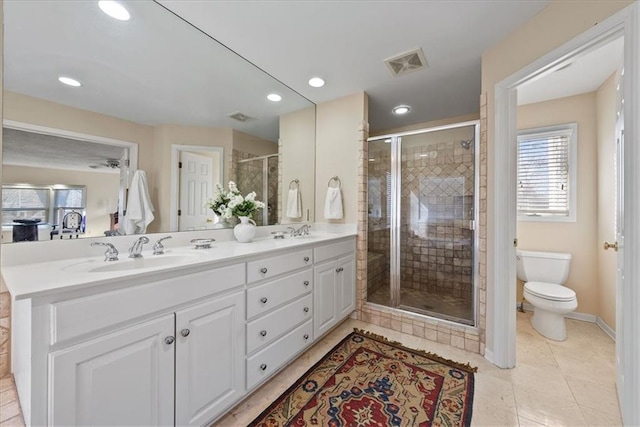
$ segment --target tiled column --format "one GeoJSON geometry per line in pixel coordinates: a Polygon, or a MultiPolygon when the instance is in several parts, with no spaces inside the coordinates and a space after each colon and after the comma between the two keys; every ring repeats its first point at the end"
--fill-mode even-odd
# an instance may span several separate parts
{"type": "Polygon", "coordinates": [[[480,156],[479,165],[480,171],[479,175],[480,182],[479,186],[480,190],[479,199],[479,225],[478,229],[479,237],[478,241],[479,259],[479,276],[477,304],[479,339],[479,352],[484,355],[486,339],[486,306],[487,272],[487,183],[487,96],[484,92],[480,98],[480,156]]]}
{"type": "Polygon", "coordinates": [[[10,300],[11,300],[9,292],[1,292],[0,295],[0,378],[4,378],[10,374],[9,360],[10,354],[10,300]]]}
{"type": "Polygon", "coordinates": [[[367,186],[368,164],[368,145],[369,127],[368,123],[363,121],[359,127],[358,132],[359,155],[358,158],[358,213],[356,258],[357,256],[356,271],[356,318],[366,321],[363,315],[362,311],[367,298],[367,219],[368,215],[367,204],[367,186]]]}

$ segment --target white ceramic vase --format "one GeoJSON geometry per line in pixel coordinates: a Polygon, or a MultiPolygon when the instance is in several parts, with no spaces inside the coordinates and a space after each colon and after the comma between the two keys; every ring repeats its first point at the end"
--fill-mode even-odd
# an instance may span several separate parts
{"type": "Polygon", "coordinates": [[[239,217],[240,223],[235,226],[233,230],[236,240],[240,243],[246,243],[251,242],[256,233],[256,224],[250,217],[244,216],[239,217]]]}

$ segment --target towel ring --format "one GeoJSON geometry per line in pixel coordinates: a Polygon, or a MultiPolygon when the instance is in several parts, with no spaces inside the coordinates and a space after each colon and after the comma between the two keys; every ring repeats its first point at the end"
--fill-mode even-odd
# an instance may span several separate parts
{"type": "Polygon", "coordinates": [[[332,176],[328,182],[328,187],[331,187],[331,183],[334,181],[338,182],[337,183],[337,187],[335,188],[340,188],[341,186],[341,182],[338,176],[332,176]]]}
{"type": "Polygon", "coordinates": [[[297,179],[293,179],[289,184],[289,189],[299,189],[299,180],[297,179]],[[292,184],[294,184],[294,188],[292,188],[292,184]]]}

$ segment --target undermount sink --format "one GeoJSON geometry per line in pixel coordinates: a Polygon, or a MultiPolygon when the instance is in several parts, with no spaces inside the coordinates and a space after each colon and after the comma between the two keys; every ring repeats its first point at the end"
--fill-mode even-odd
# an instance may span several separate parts
{"type": "Polygon", "coordinates": [[[132,271],[142,269],[159,267],[164,266],[173,266],[192,261],[200,255],[197,254],[163,254],[165,255],[152,256],[137,258],[127,258],[111,262],[105,262],[101,260],[90,260],[70,265],[62,268],[63,271],[76,272],[98,273],[111,272],[132,271]]]}

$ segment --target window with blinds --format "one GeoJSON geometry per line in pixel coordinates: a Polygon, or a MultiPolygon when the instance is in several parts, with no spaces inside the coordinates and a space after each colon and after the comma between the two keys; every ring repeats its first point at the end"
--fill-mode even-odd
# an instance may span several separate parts
{"type": "Polygon", "coordinates": [[[565,125],[527,130],[518,133],[517,183],[517,204],[518,216],[520,220],[558,221],[575,221],[576,214],[575,210],[577,155],[577,124],[565,125]]]}

